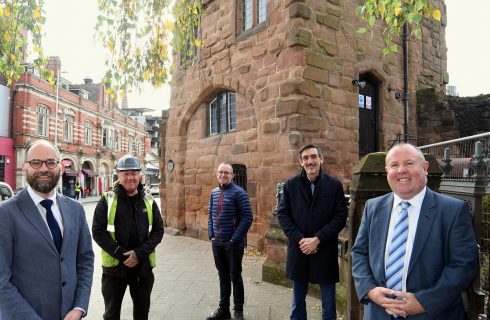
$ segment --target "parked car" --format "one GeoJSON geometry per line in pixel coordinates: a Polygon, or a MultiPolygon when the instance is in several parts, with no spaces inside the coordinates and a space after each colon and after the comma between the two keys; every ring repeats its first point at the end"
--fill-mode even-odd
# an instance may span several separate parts
{"type": "Polygon", "coordinates": [[[14,193],[12,189],[8,184],[4,182],[0,182],[0,202],[7,200],[12,197],[13,197],[14,193]]]}
{"type": "Polygon", "coordinates": [[[150,184],[150,188],[149,190],[152,196],[156,196],[157,197],[159,196],[160,188],[159,189],[159,184],[152,184],[151,186],[150,184]]]}

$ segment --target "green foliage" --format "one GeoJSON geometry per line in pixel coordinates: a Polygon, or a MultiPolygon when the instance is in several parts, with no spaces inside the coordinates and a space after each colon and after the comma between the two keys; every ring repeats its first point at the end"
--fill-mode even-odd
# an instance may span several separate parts
{"type": "Polygon", "coordinates": [[[488,213],[490,214],[490,195],[486,195],[482,197],[482,206],[483,212],[488,213]]]}
{"type": "Polygon", "coordinates": [[[358,16],[366,23],[366,27],[360,28],[358,32],[363,33],[373,29],[375,24],[378,20],[382,21],[382,33],[385,44],[384,53],[397,52],[398,46],[393,43],[392,35],[401,35],[404,24],[408,23],[412,28],[411,34],[417,38],[421,38],[421,29],[420,24],[423,19],[428,19],[431,17],[439,22],[441,17],[441,12],[427,0],[365,0],[363,4],[358,6],[355,11],[358,16]]]}
{"type": "Polygon", "coordinates": [[[173,51],[181,52],[185,51],[185,57],[192,58],[191,49],[195,44],[195,36],[194,32],[199,24],[201,5],[201,0],[188,0],[178,1],[172,11],[171,7],[173,2],[168,0],[98,0],[99,13],[96,28],[98,38],[107,51],[106,65],[108,69],[105,76],[104,82],[109,94],[123,96],[127,90],[140,87],[142,83],[149,83],[155,87],[159,87],[169,80],[172,67],[171,58],[172,31],[174,31],[173,51]],[[176,28],[174,28],[174,15],[176,19],[176,28]]]}
{"type": "Polygon", "coordinates": [[[173,45],[174,50],[180,54],[181,64],[185,64],[195,58],[196,48],[202,46],[202,41],[198,36],[198,32],[200,24],[200,19],[202,15],[202,1],[198,0],[182,0],[177,3],[174,8],[174,16],[177,17],[176,22],[176,27],[174,32],[173,45]]]}
{"type": "Polygon", "coordinates": [[[54,74],[46,69],[47,60],[44,56],[41,44],[41,32],[45,19],[43,15],[44,0],[0,0],[0,73],[5,75],[8,85],[19,78],[20,74],[24,72],[25,68],[21,65],[29,43],[24,33],[28,31],[35,57],[33,64],[35,68],[39,69],[41,76],[48,80],[54,86],[54,74]]]}

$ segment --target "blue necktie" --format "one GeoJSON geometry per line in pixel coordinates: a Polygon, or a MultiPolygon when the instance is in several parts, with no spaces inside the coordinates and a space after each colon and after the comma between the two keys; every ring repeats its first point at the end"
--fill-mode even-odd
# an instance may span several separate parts
{"type": "Polygon", "coordinates": [[[43,200],[39,203],[46,209],[46,215],[47,221],[50,231],[52,235],[53,241],[58,251],[59,254],[61,250],[62,238],[61,231],[57,221],[56,220],[51,209],[53,202],[52,200],[46,199],[48,200],[43,200]]]}
{"type": "Polygon", "coordinates": [[[406,244],[408,236],[408,208],[411,204],[405,200],[401,202],[402,209],[397,218],[394,229],[391,242],[388,253],[388,257],[386,265],[385,276],[387,281],[386,283],[386,287],[397,291],[402,291],[402,284],[404,264],[406,249],[406,244]]]}

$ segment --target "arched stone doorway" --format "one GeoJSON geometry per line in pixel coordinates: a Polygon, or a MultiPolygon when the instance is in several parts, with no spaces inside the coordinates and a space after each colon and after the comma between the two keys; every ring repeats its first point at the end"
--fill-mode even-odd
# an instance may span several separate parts
{"type": "Polygon", "coordinates": [[[82,167],[80,178],[80,182],[83,190],[82,197],[90,196],[93,195],[97,195],[96,184],[96,179],[98,175],[94,170],[94,165],[90,161],[87,161],[83,162],[82,167]]]}
{"type": "Polygon", "coordinates": [[[72,159],[66,158],[61,161],[63,168],[61,189],[61,193],[66,196],[74,198],[76,192],[74,191],[77,178],[79,172],[76,168],[75,162],[72,159]]]}

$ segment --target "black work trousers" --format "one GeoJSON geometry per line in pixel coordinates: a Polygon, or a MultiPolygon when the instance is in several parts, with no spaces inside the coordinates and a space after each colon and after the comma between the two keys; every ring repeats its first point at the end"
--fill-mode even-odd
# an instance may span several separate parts
{"type": "Polygon", "coordinates": [[[244,287],[242,275],[242,261],[244,253],[244,241],[233,242],[229,241],[221,241],[216,239],[212,241],[212,248],[216,269],[217,267],[220,284],[220,296],[219,307],[223,310],[230,310],[230,303],[231,287],[233,283],[233,294],[234,310],[239,311],[243,311],[244,299],[244,287]]]}
{"type": "Polygon", "coordinates": [[[105,305],[104,320],[119,320],[120,318],[122,301],[127,287],[128,285],[133,304],[133,320],[147,320],[150,307],[150,297],[154,281],[154,276],[152,272],[144,277],[134,275],[130,275],[124,278],[103,274],[102,277],[102,292],[105,305]]]}

